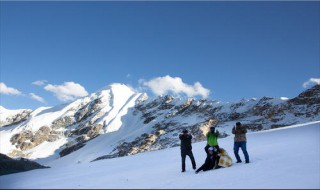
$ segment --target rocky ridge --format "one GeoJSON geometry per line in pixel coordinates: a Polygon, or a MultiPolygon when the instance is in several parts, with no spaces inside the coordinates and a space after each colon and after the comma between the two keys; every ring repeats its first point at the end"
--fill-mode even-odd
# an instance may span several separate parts
{"type": "Polygon", "coordinates": [[[1,106],[0,107],[0,128],[21,123],[21,122],[25,121],[29,118],[32,111],[32,110],[27,109],[17,110],[8,110],[1,106]]]}
{"type": "Polygon", "coordinates": [[[170,96],[166,96],[136,105],[134,112],[136,116],[140,115],[141,121],[143,121],[143,125],[148,125],[152,130],[147,134],[145,133],[131,141],[120,142],[108,155],[101,156],[95,160],[126,156],[146,151],[162,149],[180,145],[178,134],[184,129],[188,129],[193,135],[193,142],[197,142],[205,140],[205,136],[210,126],[215,126],[220,132],[220,138],[231,135],[231,129],[235,122],[240,121],[247,127],[249,131],[257,131],[264,130],[292,125],[302,122],[306,122],[320,120],[320,85],[317,85],[303,92],[293,99],[277,98],[264,97],[260,99],[254,99],[244,100],[234,103],[228,103],[224,104],[216,101],[189,99],[183,102],[170,96]],[[188,121],[189,118],[194,118],[189,122],[180,122],[183,121],[188,121]]]}
{"type": "Polygon", "coordinates": [[[103,134],[109,133],[110,129],[120,129],[124,126],[129,126],[144,130],[130,137],[118,139],[111,151],[95,159],[95,160],[125,156],[136,154],[142,152],[163,149],[180,145],[178,135],[183,129],[187,129],[194,135],[193,142],[203,141],[210,126],[215,126],[220,132],[220,139],[231,134],[231,129],[235,122],[239,121],[246,125],[249,131],[265,130],[301,123],[320,120],[320,85],[315,86],[303,92],[296,97],[291,99],[265,97],[258,99],[244,99],[234,103],[225,103],[204,99],[182,99],[164,95],[150,100],[145,94],[135,93],[123,85],[116,85],[75,101],[69,104],[44,110],[37,114],[32,115],[33,112],[29,112],[29,116],[21,123],[12,122],[2,126],[1,131],[9,127],[17,129],[21,128],[25,129],[11,134],[10,143],[16,148],[6,154],[12,157],[28,157],[30,152],[35,148],[45,142],[54,143],[60,139],[66,139],[66,143],[58,149],[60,157],[66,156],[86,146],[88,142],[103,134]]]}

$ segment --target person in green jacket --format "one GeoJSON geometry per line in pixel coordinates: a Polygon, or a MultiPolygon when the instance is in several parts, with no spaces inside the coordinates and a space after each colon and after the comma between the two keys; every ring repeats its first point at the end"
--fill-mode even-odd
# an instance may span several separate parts
{"type": "Polygon", "coordinates": [[[207,140],[207,144],[205,148],[204,147],[206,154],[207,152],[207,156],[209,153],[208,151],[209,147],[215,147],[218,151],[219,149],[218,141],[217,140],[219,135],[219,131],[214,128],[216,127],[210,127],[210,131],[206,134],[207,140]]]}

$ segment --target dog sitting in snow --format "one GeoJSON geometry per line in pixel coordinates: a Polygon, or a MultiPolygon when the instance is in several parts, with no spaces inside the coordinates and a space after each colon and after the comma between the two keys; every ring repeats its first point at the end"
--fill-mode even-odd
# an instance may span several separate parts
{"type": "Polygon", "coordinates": [[[233,162],[231,158],[228,154],[226,150],[222,148],[219,148],[219,152],[218,155],[220,158],[218,162],[218,166],[223,167],[229,167],[231,166],[233,162]]]}

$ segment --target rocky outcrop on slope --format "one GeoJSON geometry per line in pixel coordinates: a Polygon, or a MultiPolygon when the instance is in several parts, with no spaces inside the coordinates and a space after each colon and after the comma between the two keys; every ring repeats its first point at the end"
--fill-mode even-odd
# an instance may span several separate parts
{"type": "Polygon", "coordinates": [[[87,118],[91,116],[99,109],[99,105],[102,103],[101,99],[95,99],[94,101],[90,102],[79,110],[79,111],[75,113],[75,120],[78,122],[80,122],[87,119],[87,118]]]}
{"type": "Polygon", "coordinates": [[[91,140],[95,138],[101,134],[103,126],[101,124],[97,124],[97,125],[84,126],[80,128],[78,128],[71,132],[70,136],[73,136],[75,140],[71,141],[65,145],[60,153],[59,152],[60,157],[66,156],[67,155],[83,147],[87,141],[91,140]]]}
{"type": "Polygon", "coordinates": [[[320,85],[315,85],[315,86],[309,89],[308,89],[300,94],[296,97],[288,101],[289,104],[298,105],[307,105],[311,106],[318,105],[320,104],[320,85]]]}
{"type": "Polygon", "coordinates": [[[303,115],[308,118],[320,115],[320,85],[317,85],[305,91],[300,94],[295,98],[288,100],[288,105],[286,108],[287,110],[291,110],[297,114],[295,115],[300,115],[299,110],[305,110],[305,112],[302,112],[303,115]]]}
{"type": "Polygon", "coordinates": [[[27,120],[30,116],[30,112],[31,114],[32,110],[24,110],[19,113],[13,115],[9,117],[5,118],[5,120],[1,120],[3,119],[1,117],[0,123],[0,127],[4,127],[13,125],[18,124],[22,122],[27,120]]]}
{"type": "Polygon", "coordinates": [[[21,150],[23,151],[28,150],[46,141],[51,142],[53,142],[57,140],[62,136],[58,135],[59,133],[53,130],[47,126],[42,126],[38,131],[34,132],[30,130],[26,130],[20,133],[18,133],[12,136],[10,140],[11,143],[16,146],[16,148],[21,150]]]}
{"type": "Polygon", "coordinates": [[[193,142],[203,141],[206,140],[205,135],[210,126],[215,126],[220,132],[220,139],[231,134],[231,127],[238,121],[242,122],[249,131],[257,131],[282,127],[303,122],[315,121],[320,119],[320,91],[319,89],[320,85],[317,85],[312,88],[302,93],[297,97],[289,100],[266,97],[259,99],[241,100],[240,102],[224,104],[214,101],[189,99],[181,104],[176,104],[175,98],[167,96],[148,102],[143,102],[137,105],[134,112],[136,116],[141,115],[141,119],[144,121],[143,124],[152,128],[151,132],[147,134],[143,134],[132,141],[123,141],[109,154],[95,159],[97,160],[131,155],[146,151],[149,151],[178,146],[180,143],[178,135],[183,129],[188,129],[194,137],[193,142]],[[199,121],[192,123],[183,121],[191,118],[199,121]]]}
{"type": "Polygon", "coordinates": [[[73,117],[69,116],[66,116],[59,118],[52,122],[51,128],[54,129],[67,128],[69,126],[73,125],[75,123],[75,119],[73,117]]]}
{"type": "Polygon", "coordinates": [[[65,148],[59,153],[60,157],[66,156],[67,155],[83,147],[84,145],[85,147],[85,143],[81,142],[70,146],[68,146],[65,148]]]}
{"type": "MultiPolygon", "coordinates": [[[[193,142],[198,142],[206,140],[205,136],[211,126],[217,126],[218,121],[212,119],[208,119],[210,120],[204,122],[193,125],[188,126],[180,125],[177,123],[172,122],[168,123],[162,122],[161,124],[157,123],[153,128],[152,132],[148,134],[145,133],[138,137],[134,140],[129,142],[122,142],[108,155],[102,156],[92,161],[94,161],[105,159],[119,157],[132,155],[143,152],[163,149],[178,146],[180,145],[180,141],[178,137],[179,133],[184,129],[188,129],[193,136],[193,142]]],[[[228,135],[222,132],[220,135],[220,138],[226,137],[228,135]]]]}

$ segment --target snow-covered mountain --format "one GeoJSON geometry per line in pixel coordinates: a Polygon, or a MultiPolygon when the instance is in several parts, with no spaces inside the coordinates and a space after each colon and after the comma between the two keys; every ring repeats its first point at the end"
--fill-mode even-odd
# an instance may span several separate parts
{"type": "MultiPolygon", "coordinates": [[[[139,101],[143,100],[144,95],[140,93],[136,93],[125,85],[117,84],[113,84],[86,97],[78,99],[71,103],[54,107],[41,107],[29,113],[28,119],[17,124],[14,122],[10,125],[3,126],[1,129],[1,152],[12,157],[24,157],[34,159],[47,157],[53,154],[58,150],[61,156],[68,154],[69,148],[74,145],[78,146],[100,134],[109,133],[117,130],[122,126],[121,117],[126,114],[129,108],[134,106],[139,101]]],[[[10,111],[11,115],[4,111],[1,115],[2,120],[7,119],[4,117],[22,112],[17,112],[10,111]]]]}
{"type": "MultiPolygon", "coordinates": [[[[173,147],[179,145],[178,134],[185,128],[189,129],[194,136],[194,142],[203,141],[205,133],[210,125],[216,125],[222,137],[230,136],[232,127],[238,120],[248,127],[249,131],[257,131],[287,126],[307,122],[320,120],[320,85],[315,86],[303,92],[293,99],[283,98],[275,98],[265,97],[258,99],[243,99],[238,102],[226,103],[204,99],[183,99],[170,96],[164,96],[151,99],[145,94],[139,93],[122,84],[113,84],[86,97],[78,99],[71,103],[49,108],[41,107],[29,113],[26,120],[4,124],[0,129],[1,143],[0,152],[12,157],[25,157],[52,166],[81,163],[96,160],[125,156],[147,151],[173,147]]],[[[9,121],[6,116],[10,115],[5,111],[1,113],[1,121],[9,121]]]]}
{"type": "Polygon", "coordinates": [[[30,116],[30,112],[31,114],[32,110],[28,109],[9,110],[0,105],[0,127],[4,127],[10,125],[17,124],[28,119],[30,116]]]}
{"type": "MultiPolygon", "coordinates": [[[[250,132],[246,135],[248,140],[247,146],[250,159],[250,164],[240,163],[234,163],[231,167],[212,170],[195,174],[191,167],[191,163],[189,159],[186,160],[186,172],[181,174],[181,160],[179,147],[170,148],[162,150],[147,152],[130,156],[72,165],[62,165],[62,167],[53,167],[46,169],[40,169],[14,174],[0,176],[0,188],[5,189],[109,189],[320,189],[320,146],[319,142],[320,138],[320,121],[264,131],[250,132]]],[[[193,143],[193,151],[198,169],[203,164],[206,156],[204,149],[206,142],[193,143]]],[[[219,145],[225,149],[234,161],[233,148],[233,135],[228,137],[219,139],[219,145]]],[[[244,157],[240,150],[240,158],[244,157]]]]}

